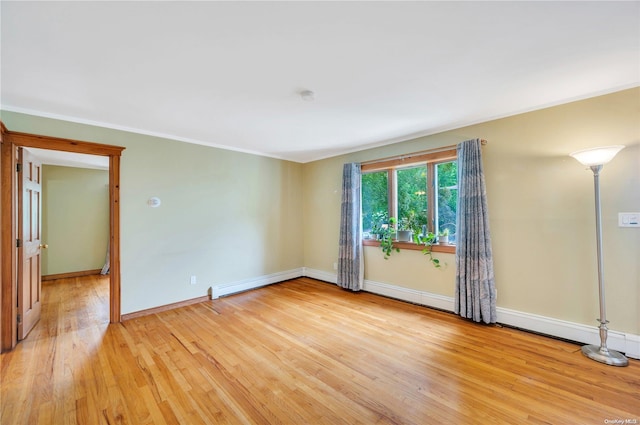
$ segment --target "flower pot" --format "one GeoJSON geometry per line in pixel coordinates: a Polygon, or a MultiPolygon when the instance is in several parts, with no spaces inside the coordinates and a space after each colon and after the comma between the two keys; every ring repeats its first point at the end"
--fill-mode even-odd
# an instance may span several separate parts
{"type": "Polygon", "coordinates": [[[397,241],[402,242],[411,242],[412,240],[412,231],[401,230],[397,230],[397,241]]]}
{"type": "Polygon", "coordinates": [[[439,236],[438,240],[439,244],[448,244],[449,242],[449,237],[448,235],[446,236],[439,236]]]}

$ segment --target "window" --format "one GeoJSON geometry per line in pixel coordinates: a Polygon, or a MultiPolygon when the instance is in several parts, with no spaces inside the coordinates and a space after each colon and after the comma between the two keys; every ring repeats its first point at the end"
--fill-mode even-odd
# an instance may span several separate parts
{"type": "Polygon", "coordinates": [[[438,163],[434,165],[436,175],[434,179],[437,183],[436,212],[436,233],[448,232],[449,239],[449,243],[455,243],[456,230],[457,200],[457,161],[447,161],[449,162],[438,163]]]}
{"type": "Polygon", "coordinates": [[[387,171],[366,173],[362,175],[362,213],[363,229],[370,234],[371,230],[377,225],[388,222],[389,215],[388,190],[388,175],[387,171]]]}
{"type": "Polygon", "coordinates": [[[409,230],[413,232],[415,241],[417,236],[429,232],[440,234],[448,233],[449,244],[455,244],[457,200],[457,164],[455,148],[444,151],[406,156],[402,158],[362,164],[362,206],[363,230],[365,237],[374,238],[379,228],[388,225],[389,217],[396,217],[398,230],[409,230]]]}

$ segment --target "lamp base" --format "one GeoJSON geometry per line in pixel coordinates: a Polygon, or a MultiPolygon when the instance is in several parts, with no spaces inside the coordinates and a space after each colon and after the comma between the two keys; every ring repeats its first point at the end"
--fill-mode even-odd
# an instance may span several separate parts
{"type": "Polygon", "coordinates": [[[583,354],[587,357],[591,359],[608,365],[617,366],[621,367],[628,366],[628,359],[622,354],[614,350],[610,350],[606,348],[602,351],[600,346],[594,345],[584,345],[581,350],[583,354]]]}

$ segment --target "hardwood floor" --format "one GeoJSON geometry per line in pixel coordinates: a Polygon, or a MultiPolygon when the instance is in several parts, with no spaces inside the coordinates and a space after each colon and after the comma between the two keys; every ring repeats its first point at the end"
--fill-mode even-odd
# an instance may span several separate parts
{"type": "Polygon", "coordinates": [[[43,318],[34,330],[13,352],[2,354],[1,424],[21,424],[415,424],[573,424],[640,423],[640,361],[632,360],[626,369],[602,365],[583,357],[579,346],[507,328],[472,324],[456,316],[364,293],[354,294],[306,277],[223,298],[131,320],[115,325],[108,325],[108,279],[93,276],[55,281],[45,284],[43,318]]]}

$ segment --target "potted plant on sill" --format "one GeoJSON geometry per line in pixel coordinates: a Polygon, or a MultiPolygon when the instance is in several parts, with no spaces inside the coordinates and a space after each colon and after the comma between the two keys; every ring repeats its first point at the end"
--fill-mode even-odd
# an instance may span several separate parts
{"type": "Polygon", "coordinates": [[[438,243],[442,245],[443,244],[448,244],[449,242],[449,230],[448,228],[444,228],[443,230],[439,232],[438,237],[438,243]]]}
{"type": "Polygon", "coordinates": [[[396,225],[397,221],[394,217],[390,217],[387,224],[383,224],[380,228],[380,232],[378,236],[379,243],[382,250],[384,254],[384,259],[387,260],[393,251],[399,252],[401,250],[399,248],[394,246],[393,242],[396,235],[396,225]]]}
{"type": "Polygon", "coordinates": [[[397,242],[411,242],[413,239],[413,230],[411,226],[410,219],[407,217],[403,217],[399,222],[397,232],[397,242]]]}
{"type": "Polygon", "coordinates": [[[421,228],[423,232],[423,234],[427,227],[423,225],[424,219],[421,223],[420,217],[413,210],[408,212],[406,216],[401,219],[399,223],[397,240],[405,242],[413,242],[419,244],[419,239],[421,228]]]}
{"type": "Polygon", "coordinates": [[[376,212],[372,214],[372,228],[370,233],[371,239],[376,240],[380,240],[383,233],[384,233],[383,228],[388,222],[388,214],[385,212],[376,212]]]}

